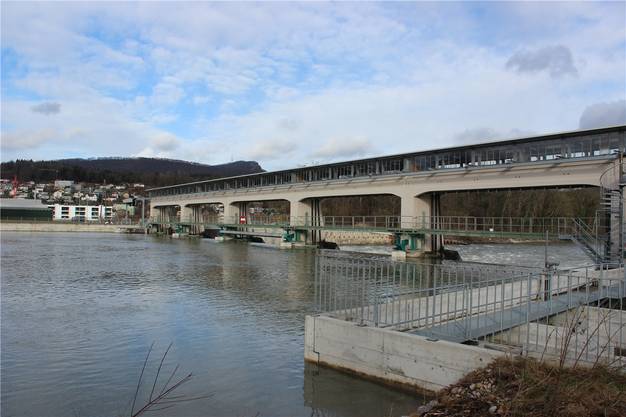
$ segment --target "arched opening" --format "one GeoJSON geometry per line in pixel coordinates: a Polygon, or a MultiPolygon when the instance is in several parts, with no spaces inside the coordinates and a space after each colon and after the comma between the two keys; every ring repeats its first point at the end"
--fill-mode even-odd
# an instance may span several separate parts
{"type": "Polygon", "coordinates": [[[491,190],[478,190],[441,193],[441,213],[445,216],[502,217],[525,217],[529,218],[562,217],[593,218],[600,206],[600,192],[598,187],[584,186],[586,187],[491,190]]]}

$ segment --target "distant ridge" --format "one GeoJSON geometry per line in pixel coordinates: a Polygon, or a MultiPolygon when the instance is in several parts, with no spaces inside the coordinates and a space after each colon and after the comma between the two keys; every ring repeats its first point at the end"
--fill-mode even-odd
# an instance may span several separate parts
{"type": "Polygon", "coordinates": [[[216,165],[210,165],[180,160],[160,158],[101,157],[103,158],[77,158],[43,161],[19,160],[2,163],[0,169],[2,178],[12,178],[15,174],[20,181],[35,181],[40,182],[58,179],[65,179],[80,182],[103,183],[101,182],[116,183],[126,182],[131,183],[142,183],[148,186],[160,186],[178,183],[256,173],[264,171],[256,161],[238,161],[216,165]]]}

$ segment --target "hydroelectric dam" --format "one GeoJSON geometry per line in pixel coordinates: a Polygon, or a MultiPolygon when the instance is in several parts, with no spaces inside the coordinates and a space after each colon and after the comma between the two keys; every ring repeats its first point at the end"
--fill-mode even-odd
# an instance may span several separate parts
{"type": "Polygon", "coordinates": [[[416,256],[441,249],[443,235],[542,239],[548,234],[550,238],[575,240],[596,260],[617,260],[623,250],[621,223],[624,209],[622,187],[623,182],[622,157],[626,148],[626,125],[597,129],[568,132],[411,153],[363,159],[155,188],[148,190],[151,210],[150,224],[155,230],[176,229],[199,234],[206,228],[218,228],[223,236],[253,236],[279,239],[284,247],[319,243],[324,231],[365,232],[386,232],[394,235],[395,255],[416,256]],[[441,195],[447,192],[479,190],[533,189],[542,188],[557,189],[592,186],[600,188],[601,209],[594,219],[560,218],[487,218],[443,216],[441,212],[441,195]],[[321,203],[325,198],[375,195],[394,196],[400,198],[400,214],[379,216],[332,216],[322,212],[321,203]],[[289,214],[268,216],[250,214],[247,208],[251,202],[288,202],[289,214]],[[201,211],[205,205],[219,205],[222,211],[208,216],[201,211]]]}

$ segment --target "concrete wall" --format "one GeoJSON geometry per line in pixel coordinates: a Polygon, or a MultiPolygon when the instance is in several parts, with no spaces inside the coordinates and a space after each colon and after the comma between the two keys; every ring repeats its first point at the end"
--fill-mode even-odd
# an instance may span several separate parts
{"type": "Polygon", "coordinates": [[[435,391],[454,383],[468,373],[483,366],[505,353],[493,350],[441,341],[430,341],[423,337],[386,329],[359,326],[354,323],[323,316],[307,316],[305,320],[305,360],[392,384],[402,385],[408,388],[425,389],[435,391]]]}
{"type": "Polygon", "coordinates": [[[5,232],[94,232],[115,233],[120,232],[120,226],[115,225],[72,223],[13,223],[4,221],[0,223],[0,231],[5,232]]]}

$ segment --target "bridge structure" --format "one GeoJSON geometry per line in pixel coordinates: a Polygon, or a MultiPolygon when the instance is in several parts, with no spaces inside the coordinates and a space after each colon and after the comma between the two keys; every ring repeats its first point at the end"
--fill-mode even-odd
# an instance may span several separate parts
{"type": "Polygon", "coordinates": [[[196,232],[205,227],[219,226],[225,235],[231,234],[281,237],[285,242],[297,244],[316,243],[323,230],[384,231],[396,235],[396,246],[410,255],[440,249],[442,235],[518,237],[538,238],[547,232],[554,236],[572,236],[598,257],[615,258],[623,252],[622,230],[624,206],[622,157],[626,151],[626,125],[575,131],[395,155],[378,157],[161,187],[148,190],[151,210],[150,222],[156,229],[176,225],[196,232]],[[454,218],[441,215],[441,193],[458,191],[579,187],[594,186],[599,188],[602,207],[593,219],[568,219],[454,218]],[[345,217],[325,216],[321,209],[321,201],[329,197],[392,195],[400,198],[400,216],[355,216],[345,217]],[[286,201],[289,205],[289,215],[275,217],[253,216],[247,210],[251,202],[286,201]],[[210,220],[202,216],[201,208],[209,203],[224,206],[221,215],[210,220]]]}

